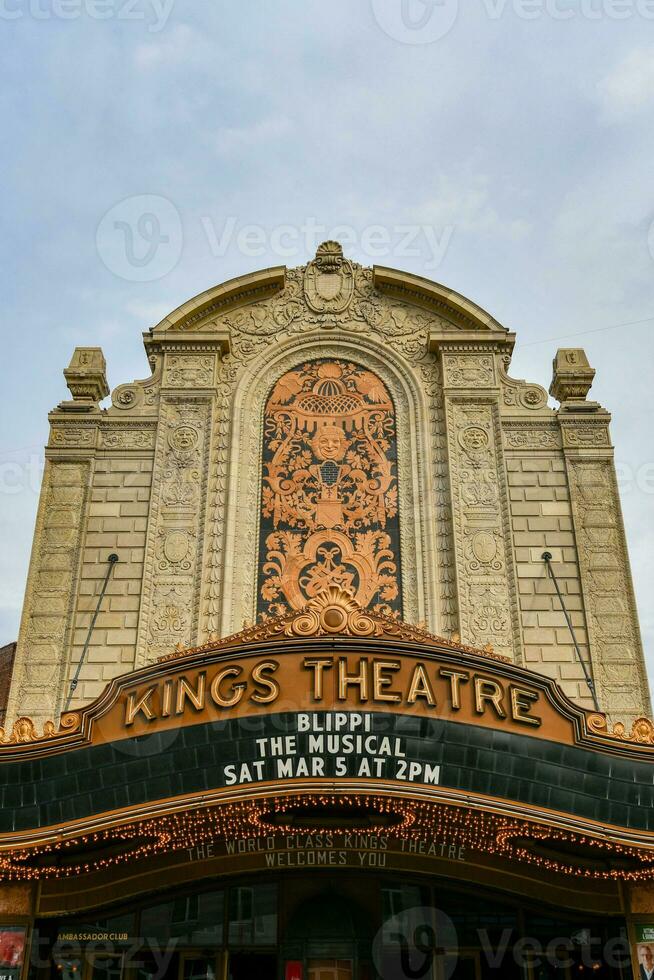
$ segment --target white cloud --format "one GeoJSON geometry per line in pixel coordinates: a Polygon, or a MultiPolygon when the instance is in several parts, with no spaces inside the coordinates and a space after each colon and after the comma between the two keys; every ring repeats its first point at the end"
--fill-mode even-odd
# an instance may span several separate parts
{"type": "Polygon", "coordinates": [[[127,313],[143,323],[145,329],[156,325],[170,313],[172,308],[169,302],[150,302],[136,298],[131,298],[125,305],[125,309],[127,313]]]}
{"type": "Polygon", "coordinates": [[[445,175],[439,175],[437,193],[413,209],[415,220],[423,224],[429,224],[436,228],[453,227],[464,232],[474,234],[498,234],[514,240],[520,240],[528,234],[531,225],[525,219],[501,216],[493,201],[493,192],[490,178],[485,175],[460,174],[457,180],[445,175]]]}
{"type": "Polygon", "coordinates": [[[135,46],[133,56],[136,69],[143,71],[174,67],[180,65],[197,65],[201,62],[206,62],[210,57],[215,58],[218,52],[215,42],[211,42],[198,31],[186,24],[178,24],[153,40],[135,46]]]}
{"type": "Polygon", "coordinates": [[[283,137],[292,131],[293,125],[290,119],[284,116],[279,115],[269,117],[258,121],[249,126],[237,127],[225,127],[219,130],[214,139],[214,145],[218,154],[222,156],[234,156],[283,137]]]}
{"type": "Polygon", "coordinates": [[[654,103],[654,45],[634,49],[615,66],[610,73],[598,82],[597,90],[603,117],[607,122],[617,122],[654,103]]]}

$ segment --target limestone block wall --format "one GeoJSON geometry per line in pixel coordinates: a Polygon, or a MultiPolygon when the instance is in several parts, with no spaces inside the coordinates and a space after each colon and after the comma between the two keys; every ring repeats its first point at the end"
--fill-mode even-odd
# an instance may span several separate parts
{"type": "Polygon", "coordinates": [[[588,657],[588,639],[577,556],[567,475],[562,455],[542,452],[527,456],[521,453],[508,452],[506,460],[512,521],[512,533],[518,580],[520,615],[524,647],[525,665],[557,680],[567,694],[587,708],[593,709],[592,697],[585,682],[583,670],[577,658],[569,629],[542,556],[547,549],[553,556],[553,566],[581,649],[588,657]]]}
{"type": "Polygon", "coordinates": [[[70,654],[64,679],[64,689],[68,689],[80,659],[107,567],[107,557],[114,552],[120,558],[113,571],[80,674],[71,709],[98,696],[111,679],[134,668],[138,618],[141,601],[143,570],[150,501],[153,459],[136,454],[126,459],[120,454],[112,453],[95,460],[82,549],[82,558],[70,654]]]}
{"type": "Polygon", "coordinates": [[[567,695],[591,710],[594,705],[566,620],[542,556],[547,550],[582,654],[593,681],[601,707],[612,719],[630,722],[651,712],[643,654],[609,432],[609,415],[594,403],[561,406],[551,423],[543,419],[539,426],[507,419],[503,430],[525,664],[556,679],[567,695]]]}

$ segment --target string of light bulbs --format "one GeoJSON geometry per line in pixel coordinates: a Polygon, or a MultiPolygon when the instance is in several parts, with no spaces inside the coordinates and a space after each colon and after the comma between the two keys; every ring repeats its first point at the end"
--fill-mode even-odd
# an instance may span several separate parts
{"type": "Polygon", "coordinates": [[[97,873],[113,867],[221,842],[279,837],[279,846],[284,848],[284,835],[385,834],[390,841],[398,841],[403,851],[408,843],[444,841],[475,853],[533,866],[545,871],[588,879],[641,881],[654,879],[654,850],[619,844],[605,839],[467,808],[359,792],[355,793],[303,793],[227,803],[158,817],[0,853],[0,878],[11,881],[62,878],[97,873]],[[573,854],[549,855],[537,849],[561,845],[584,852],[576,862],[573,854]],[[111,853],[93,855],[97,847],[114,848],[111,853]]]}

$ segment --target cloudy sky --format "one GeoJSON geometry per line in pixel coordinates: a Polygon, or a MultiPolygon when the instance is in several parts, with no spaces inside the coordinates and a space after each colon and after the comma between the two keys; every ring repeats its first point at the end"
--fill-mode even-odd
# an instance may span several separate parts
{"type": "Polygon", "coordinates": [[[612,411],[625,514],[646,648],[654,672],[654,473],[652,396],[654,308],[654,0],[246,0],[0,0],[2,154],[2,228],[3,382],[0,391],[0,643],[16,637],[29,556],[49,409],[67,395],[61,372],[76,345],[102,345],[112,386],[148,374],[140,334],[168,311],[212,284],[259,267],[306,262],[320,239],[337,236],[356,260],[395,266],[442,281],[476,301],[519,335],[512,374],[548,385],[557,346],[584,346],[597,373],[593,396],[612,411]]]}

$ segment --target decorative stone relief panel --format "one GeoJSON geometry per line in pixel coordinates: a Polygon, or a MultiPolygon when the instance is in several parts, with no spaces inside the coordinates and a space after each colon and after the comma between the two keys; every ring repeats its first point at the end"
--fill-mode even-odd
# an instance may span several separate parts
{"type": "Polygon", "coordinates": [[[56,715],[67,663],[68,637],[72,616],[89,488],[91,462],[50,461],[47,465],[35,533],[35,538],[19,644],[17,649],[11,698],[7,714],[13,718],[18,711],[41,722],[56,715]]]}
{"type": "Polygon", "coordinates": [[[538,412],[546,416],[553,416],[553,410],[548,407],[548,395],[546,390],[539,385],[512,378],[507,374],[511,361],[510,355],[504,355],[499,361],[499,378],[501,386],[502,396],[500,404],[504,414],[513,415],[526,415],[538,412]]]}
{"type": "Polygon", "coordinates": [[[201,598],[199,639],[204,640],[213,635],[221,635],[221,614],[224,606],[223,589],[225,578],[224,562],[226,557],[225,538],[228,478],[227,474],[230,439],[234,424],[232,406],[236,379],[240,365],[233,356],[219,362],[216,391],[214,399],[212,444],[208,479],[207,502],[207,543],[205,563],[201,579],[201,598]]]}
{"type": "Polygon", "coordinates": [[[156,438],[156,428],[138,428],[124,423],[119,425],[103,426],[100,431],[99,446],[102,450],[123,451],[154,450],[156,438]]]}
{"type": "Polygon", "coordinates": [[[205,397],[179,394],[162,400],[153,478],[153,487],[137,649],[137,664],[144,664],[174,649],[179,643],[190,644],[195,640],[195,608],[203,535],[206,477],[211,425],[211,401],[205,397]]]}
{"type": "Polygon", "coordinates": [[[352,592],[360,606],[391,615],[401,615],[401,598],[395,410],[386,387],[377,375],[344,359],[310,361],[279,378],[267,402],[264,417],[258,612],[265,617],[283,615],[300,608],[331,584],[352,592]]]}
{"type": "Polygon", "coordinates": [[[163,382],[165,387],[185,389],[212,388],[215,382],[215,372],[216,356],[212,354],[199,354],[190,356],[186,354],[177,356],[169,354],[166,359],[163,382]]]}
{"type": "Polygon", "coordinates": [[[567,462],[571,488],[571,495],[581,574],[586,601],[588,625],[601,704],[616,720],[625,721],[639,713],[648,714],[651,707],[641,693],[647,690],[638,620],[632,585],[613,463],[611,459],[602,460],[568,457],[567,462]]]}
{"type": "Polygon", "coordinates": [[[559,426],[556,422],[549,423],[545,421],[539,425],[531,421],[513,421],[509,422],[505,421],[502,424],[502,429],[505,448],[511,450],[546,450],[561,449],[561,438],[559,426]]]}
{"type": "Polygon", "coordinates": [[[495,377],[494,359],[492,354],[472,357],[465,355],[447,355],[444,359],[444,382],[446,387],[467,388],[487,388],[496,386],[495,377]]]}
{"type": "Polygon", "coordinates": [[[605,419],[582,422],[577,421],[567,425],[563,419],[561,425],[564,448],[610,448],[611,444],[608,421],[605,419]]]}
{"type": "Polygon", "coordinates": [[[460,626],[456,587],[450,481],[442,371],[436,355],[422,353],[416,363],[427,401],[427,423],[428,427],[427,442],[431,447],[432,463],[432,489],[433,495],[436,551],[434,562],[438,578],[436,595],[433,601],[437,602],[440,615],[440,629],[445,635],[460,631],[460,626]]]}
{"type": "Polygon", "coordinates": [[[151,377],[119,386],[112,393],[112,406],[107,414],[114,416],[125,415],[151,416],[156,415],[159,404],[161,381],[161,373],[162,357],[150,356],[150,362],[153,373],[151,377]]]}
{"type": "Polygon", "coordinates": [[[233,357],[239,361],[248,361],[262,351],[275,338],[309,333],[319,329],[327,330],[346,329],[352,335],[379,334],[388,343],[409,358],[419,359],[426,353],[430,328],[454,329],[444,318],[389,298],[374,289],[373,270],[344,259],[340,247],[330,248],[337,243],[325,243],[328,263],[319,267],[320,251],[316,260],[305,267],[286,270],[286,288],[273,298],[243,308],[226,316],[220,323],[229,328],[233,357]]]}
{"type": "Polygon", "coordinates": [[[92,449],[95,447],[97,434],[97,426],[94,424],[84,426],[72,425],[73,426],[58,424],[51,427],[49,443],[49,447],[56,448],[69,448],[92,449]]]}
{"type": "Polygon", "coordinates": [[[519,647],[516,635],[517,613],[509,535],[507,531],[507,506],[504,474],[500,468],[497,411],[494,401],[474,401],[459,397],[448,401],[447,412],[453,509],[454,536],[457,560],[462,638],[478,647],[491,643],[500,654],[519,659],[519,647]]]}

